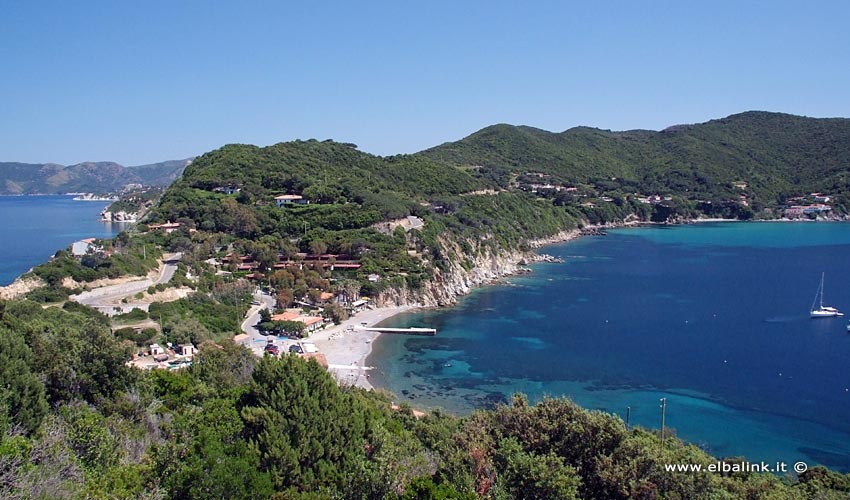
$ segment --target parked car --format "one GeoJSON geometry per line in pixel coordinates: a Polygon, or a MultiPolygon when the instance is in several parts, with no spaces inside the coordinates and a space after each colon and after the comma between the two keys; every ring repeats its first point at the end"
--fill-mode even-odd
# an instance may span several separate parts
{"type": "Polygon", "coordinates": [[[291,353],[302,354],[303,350],[301,346],[297,344],[294,344],[289,347],[289,352],[291,353]]]}
{"type": "Polygon", "coordinates": [[[280,353],[280,349],[278,345],[274,344],[267,344],[265,347],[264,351],[275,356],[279,356],[280,353]]]}

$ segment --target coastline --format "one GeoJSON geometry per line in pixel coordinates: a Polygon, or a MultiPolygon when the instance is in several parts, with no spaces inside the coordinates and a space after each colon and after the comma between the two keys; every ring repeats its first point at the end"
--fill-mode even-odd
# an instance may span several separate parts
{"type": "MultiPolygon", "coordinates": [[[[372,351],[372,343],[382,335],[378,332],[364,331],[362,327],[372,327],[399,314],[416,310],[447,307],[453,305],[393,304],[363,311],[337,325],[311,334],[307,340],[314,343],[321,353],[325,354],[328,364],[328,370],[341,385],[350,385],[369,390],[381,389],[372,385],[369,373],[374,368],[365,364],[372,351]]],[[[487,278],[476,282],[467,290],[454,296],[465,296],[473,289],[498,283],[504,277],[526,272],[525,266],[532,263],[549,261],[552,257],[531,250],[526,252],[508,252],[507,255],[515,260],[515,265],[505,272],[497,272],[487,278]]],[[[529,248],[536,249],[549,245],[576,240],[582,236],[580,229],[563,230],[549,237],[529,241],[529,248]]]]}
{"type": "MultiPolygon", "coordinates": [[[[372,343],[380,337],[381,333],[361,331],[358,326],[372,327],[399,314],[416,310],[452,307],[454,303],[434,305],[416,304],[393,304],[362,312],[338,325],[312,334],[309,338],[327,358],[329,370],[340,384],[354,385],[368,390],[383,389],[372,384],[368,372],[374,368],[365,364],[372,351],[372,343]],[[354,327],[353,331],[345,332],[346,327],[354,327]]],[[[591,234],[587,230],[596,231],[608,229],[650,227],[654,226],[727,222],[762,222],[760,221],[742,221],[738,219],[708,218],[699,218],[675,223],[643,221],[633,220],[591,225],[587,225],[580,229],[565,230],[548,237],[531,240],[527,243],[531,250],[524,252],[506,252],[507,256],[515,259],[517,265],[513,269],[495,273],[496,275],[480,281],[461,293],[456,293],[455,297],[466,296],[474,289],[500,283],[505,277],[528,272],[526,265],[550,261],[551,257],[539,250],[547,246],[574,241],[591,234]]],[[[774,219],[766,222],[797,222],[789,219],[774,219]]],[[[815,220],[814,222],[833,222],[815,220]]]]}
{"type": "Polygon", "coordinates": [[[368,309],[353,316],[339,324],[313,333],[305,340],[314,343],[320,352],[324,354],[328,362],[328,370],[341,385],[350,385],[369,390],[375,389],[370,382],[368,372],[372,368],[365,365],[366,360],[372,351],[372,342],[382,334],[377,332],[365,331],[362,327],[373,327],[383,321],[402,313],[417,309],[417,306],[405,305],[368,309]]]}

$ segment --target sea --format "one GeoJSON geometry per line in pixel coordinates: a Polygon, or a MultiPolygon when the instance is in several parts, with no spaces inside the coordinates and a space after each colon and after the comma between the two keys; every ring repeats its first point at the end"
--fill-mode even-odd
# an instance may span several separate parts
{"type": "Polygon", "coordinates": [[[108,238],[115,235],[126,227],[125,223],[109,223],[100,221],[100,212],[111,202],[105,201],[74,201],[71,195],[53,195],[49,196],[0,196],[0,227],[4,233],[0,244],[0,286],[9,284],[19,276],[35,266],[46,261],[59,250],[67,247],[75,241],[85,238],[108,238]]]}
{"type": "Polygon", "coordinates": [[[544,397],[567,397],[586,408],[614,413],[630,424],[658,429],[661,424],[661,399],[666,397],[666,424],[677,436],[719,457],[742,457],[755,461],[819,464],[850,473],[850,335],[846,329],[849,318],[810,319],[809,313],[824,275],[824,303],[850,313],[850,223],[751,222],[747,223],[707,223],[622,229],[544,248],[544,252],[563,259],[563,263],[534,264],[532,274],[510,277],[503,284],[477,289],[455,307],[402,314],[384,322],[384,326],[419,326],[437,328],[437,337],[383,335],[375,342],[369,360],[372,384],[392,391],[398,400],[422,408],[441,408],[459,415],[507,402],[513,393],[522,392],[535,402],[544,397]]]}

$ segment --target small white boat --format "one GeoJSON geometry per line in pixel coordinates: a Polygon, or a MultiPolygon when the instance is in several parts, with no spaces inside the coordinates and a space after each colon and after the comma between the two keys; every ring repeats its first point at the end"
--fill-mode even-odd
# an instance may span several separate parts
{"type": "MultiPolygon", "coordinates": [[[[822,272],[822,277],[819,288],[812,305],[810,315],[811,318],[819,318],[843,316],[844,314],[833,307],[823,305],[824,275],[822,272]],[[818,307],[814,307],[818,304],[818,307]]],[[[847,329],[850,329],[849,325],[847,329]]]]}

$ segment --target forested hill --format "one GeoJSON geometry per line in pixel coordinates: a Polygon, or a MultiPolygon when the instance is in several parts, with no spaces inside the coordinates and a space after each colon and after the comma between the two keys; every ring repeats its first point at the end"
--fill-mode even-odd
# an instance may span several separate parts
{"type": "MultiPolygon", "coordinates": [[[[850,210],[850,119],[809,119],[776,113],[749,112],[702,124],[675,126],[662,131],[611,132],[582,127],[556,134],[528,127],[495,124],[459,141],[414,154],[382,157],[359,151],[355,144],[314,140],[285,142],[266,147],[240,144],[227,145],[196,158],[151,211],[146,222],[178,221],[187,231],[196,230],[235,242],[239,251],[257,261],[261,272],[296,255],[344,255],[362,267],[350,277],[375,294],[401,286],[425,295],[446,287],[441,275],[457,275],[476,267],[490,256],[526,250],[528,242],[588,223],[622,222],[628,220],[673,222],[701,216],[748,219],[781,217],[789,204],[813,204],[804,217],[844,218],[850,210]],[[810,195],[814,192],[827,193],[830,205],[823,205],[825,197],[810,195]]],[[[188,232],[172,250],[189,251],[192,243],[188,232]]]]}
{"type": "Polygon", "coordinates": [[[129,184],[141,184],[155,186],[166,186],[178,178],[191,159],[169,161],[132,167],[125,167],[115,162],[87,162],[66,166],[53,163],[41,164],[34,164],[11,162],[0,162],[0,195],[37,194],[55,194],[71,192],[88,192],[101,193],[117,191],[129,184]]]}
{"type": "Polygon", "coordinates": [[[496,125],[485,128],[459,141],[444,144],[421,152],[420,156],[459,166],[479,166],[482,173],[501,183],[508,182],[511,173],[531,171],[551,174],[556,182],[567,184],[595,184],[612,181],[627,192],[689,194],[691,198],[708,198],[736,195],[733,183],[745,182],[754,196],[766,204],[776,203],[777,197],[814,192],[847,191],[850,181],[850,119],[817,119],[769,112],[746,112],[700,124],[673,126],[661,131],[636,130],[619,132],[577,126],[558,134],[526,126],[496,125]]]}
{"type": "Polygon", "coordinates": [[[488,182],[475,178],[464,171],[421,156],[402,155],[384,158],[358,151],[354,144],[310,140],[281,143],[267,147],[237,144],[229,145],[201,156],[185,171],[183,179],[174,186],[175,190],[187,187],[209,191],[228,186],[240,188],[244,198],[261,201],[264,197],[284,192],[302,194],[313,202],[327,204],[355,202],[366,208],[376,209],[387,217],[408,215],[412,204],[437,195],[454,195],[492,186],[488,182]]]}

